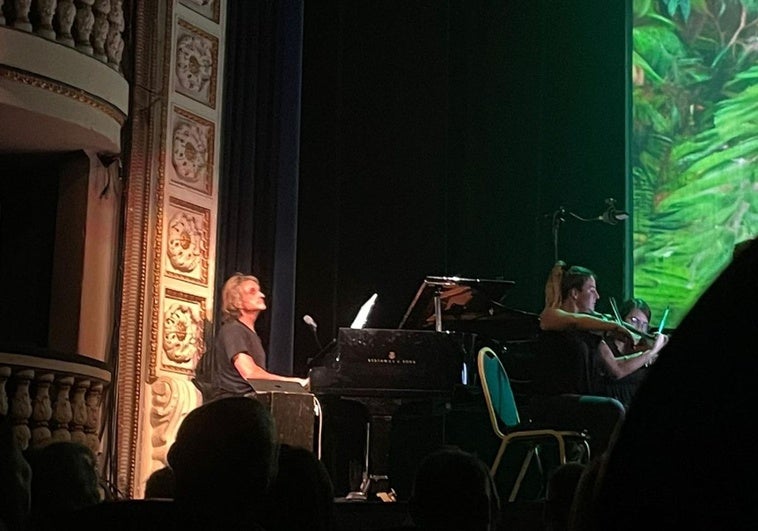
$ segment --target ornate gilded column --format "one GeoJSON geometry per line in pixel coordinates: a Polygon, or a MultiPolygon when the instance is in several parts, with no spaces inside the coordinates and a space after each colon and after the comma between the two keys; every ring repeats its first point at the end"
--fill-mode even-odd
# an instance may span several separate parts
{"type": "MultiPolygon", "coordinates": [[[[129,199],[125,231],[118,395],[118,489],[138,497],[150,472],[165,464],[166,453],[184,416],[200,402],[200,394],[191,382],[196,361],[205,350],[205,331],[210,329],[215,285],[215,261],[221,110],[219,83],[223,76],[224,1],[214,0],[201,4],[187,0],[162,3],[141,3],[136,22],[135,95],[131,136],[132,148],[127,195],[129,199]]],[[[112,57],[111,40],[106,40],[106,53],[112,57]]],[[[109,19],[115,16],[117,2],[113,2],[109,19]]]]}

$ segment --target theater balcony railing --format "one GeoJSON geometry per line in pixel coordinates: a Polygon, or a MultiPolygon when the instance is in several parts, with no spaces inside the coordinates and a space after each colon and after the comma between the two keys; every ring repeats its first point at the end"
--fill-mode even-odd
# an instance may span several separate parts
{"type": "Polygon", "coordinates": [[[18,1],[0,0],[0,152],[59,152],[85,150],[114,155],[121,152],[121,130],[129,111],[129,85],[123,74],[121,64],[124,52],[125,0],[56,0],[18,1]]]}
{"type": "Polygon", "coordinates": [[[7,416],[23,449],[38,447],[58,440],[80,442],[91,448],[97,455],[101,454],[101,446],[107,415],[102,414],[111,384],[112,372],[102,363],[83,356],[49,352],[35,352],[29,349],[22,353],[13,352],[21,349],[1,348],[0,353],[0,414],[7,416]]]}

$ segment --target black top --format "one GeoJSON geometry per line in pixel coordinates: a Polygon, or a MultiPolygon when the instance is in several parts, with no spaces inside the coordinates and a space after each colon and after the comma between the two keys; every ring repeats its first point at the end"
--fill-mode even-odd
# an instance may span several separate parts
{"type": "Polygon", "coordinates": [[[533,369],[533,387],[535,394],[544,395],[576,394],[591,395],[601,394],[597,384],[599,375],[597,349],[602,338],[599,334],[583,331],[571,330],[569,331],[541,331],[536,343],[536,357],[533,369]]]}
{"type": "Polygon", "coordinates": [[[214,345],[215,379],[217,387],[221,389],[224,395],[242,396],[251,392],[252,388],[248,381],[241,376],[234,365],[233,357],[240,353],[245,353],[251,356],[257,365],[266,369],[266,355],[259,337],[256,333],[238,320],[227,321],[222,325],[216,337],[214,345]]]}
{"type": "MultiPolygon", "coordinates": [[[[648,368],[644,366],[621,378],[616,378],[612,375],[601,371],[599,385],[601,389],[599,393],[603,396],[609,396],[618,400],[626,407],[629,406],[636,391],[648,372],[648,368]]],[[[613,341],[608,341],[608,345],[615,357],[621,357],[622,355],[613,341]]]]}
{"type": "MultiPolygon", "coordinates": [[[[622,378],[616,378],[605,369],[597,349],[603,337],[600,333],[572,330],[570,331],[550,332],[542,331],[538,337],[536,349],[537,355],[534,370],[534,394],[546,395],[577,394],[610,397],[619,400],[624,406],[628,406],[637,388],[647,373],[647,369],[642,368],[622,378]]],[[[609,347],[616,357],[620,356],[612,341],[607,341],[609,347]]]]}

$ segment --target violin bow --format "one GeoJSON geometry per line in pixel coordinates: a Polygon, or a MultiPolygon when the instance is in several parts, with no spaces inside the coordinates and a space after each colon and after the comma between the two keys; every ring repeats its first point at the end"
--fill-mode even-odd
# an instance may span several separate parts
{"type": "Polygon", "coordinates": [[[664,333],[665,325],[669,315],[670,311],[670,307],[668,304],[664,311],[658,326],[658,330],[660,333],[664,333]]]}
{"type": "Polygon", "coordinates": [[[622,325],[623,327],[623,320],[621,317],[615,298],[611,296],[610,298],[609,296],[609,300],[613,313],[614,317],[617,323],[622,325]]]}

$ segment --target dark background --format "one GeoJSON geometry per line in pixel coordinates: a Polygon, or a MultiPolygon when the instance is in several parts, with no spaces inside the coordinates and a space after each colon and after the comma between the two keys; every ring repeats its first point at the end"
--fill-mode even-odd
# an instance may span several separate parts
{"type": "MultiPolygon", "coordinates": [[[[614,197],[623,208],[627,199],[628,7],[622,2],[536,0],[532,1],[325,0],[303,3],[299,155],[296,186],[297,224],[294,317],[281,319],[294,328],[293,374],[305,376],[308,360],[319,348],[301,317],[308,313],[318,322],[320,343],[327,344],[342,326],[348,326],[363,303],[375,292],[378,296],[368,327],[396,328],[427,274],[516,281],[503,303],[518,310],[541,311],[544,282],[554,259],[551,214],[561,206],[589,218],[601,214],[606,197],[614,197]]],[[[278,211],[273,198],[277,192],[276,169],[285,163],[275,157],[281,138],[271,134],[269,116],[278,116],[277,97],[285,91],[278,85],[274,67],[261,60],[277,40],[277,2],[236,2],[228,20],[250,41],[227,49],[232,65],[244,65],[256,73],[255,83],[226,81],[227,100],[232,102],[225,118],[234,141],[226,141],[223,159],[227,169],[221,207],[228,215],[221,221],[219,283],[232,271],[249,270],[263,279],[270,306],[263,323],[288,301],[272,280],[282,268],[272,259],[278,211]],[[229,116],[253,116],[235,123],[229,116]],[[252,206],[238,197],[254,197],[252,206]]],[[[58,175],[49,160],[13,156],[0,159],[0,239],[3,342],[47,347],[58,175]]],[[[624,298],[629,270],[627,226],[567,219],[560,229],[559,258],[595,269],[602,297],[624,298]]],[[[227,75],[243,74],[228,65],[227,75]]]]}
{"type": "MultiPolygon", "coordinates": [[[[627,110],[627,9],[622,2],[495,1],[406,1],[364,2],[329,0],[305,4],[295,316],[310,315],[318,322],[320,342],[326,344],[341,326],[348,326],[360,307],[375,291],[379,298],[366,326],[396,328],[426,275],[514,280],[516,284],[504,301],[507,306],[536,313],[542,309],[544,282],[555,258],[550,216],[561,206],[584,217],[596,217],[603,211],[605,198],[614,197],[622,209],[626,204],[627,110]]],[[[595,269],[601,296],[623,298],[627,274],[625,224],[582,223],[570,217],[560,227],[559,258],[595,269]]],[[[295,324],[294,373],[304,376],[306,359],[318,350],[310,331],[298,318],[295,324]]]]}

